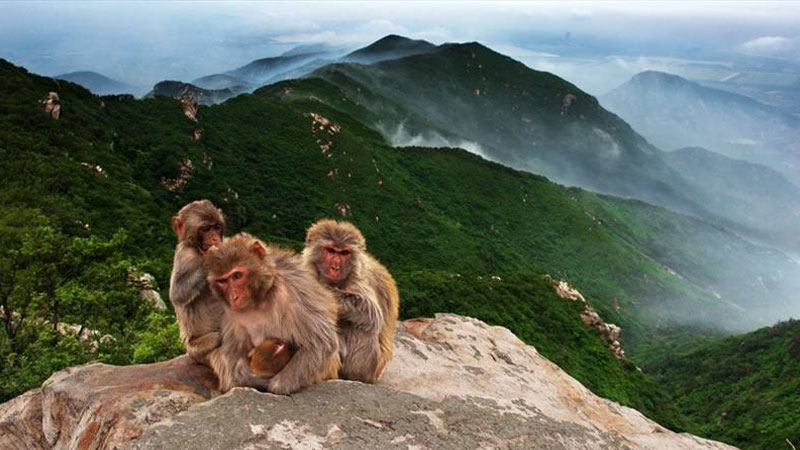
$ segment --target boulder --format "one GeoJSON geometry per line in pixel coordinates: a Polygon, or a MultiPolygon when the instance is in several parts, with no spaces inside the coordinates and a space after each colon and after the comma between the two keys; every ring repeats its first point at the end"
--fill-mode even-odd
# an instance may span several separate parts
{"type": "Polygon", "coordinates": [[[213,374],[184,357],[163,363],[123,367],[92,364],[55,373],[42,388],[27,393],[0,406],[0,448],[179,448],[184,449],[307,448],[432,448],[440,449],[505,448],[578,449],[730,449],[727,445],[667,430],[636,411],[596,396],[505,328],[489,326],[475,319],[441,313],[434,318],[405,321],[396,334],[396,353],[377,386],[345,381],[330,381],[304,390],[292,396],[278,396],[240,387],[220,396],[214,390],[213,374]]]}

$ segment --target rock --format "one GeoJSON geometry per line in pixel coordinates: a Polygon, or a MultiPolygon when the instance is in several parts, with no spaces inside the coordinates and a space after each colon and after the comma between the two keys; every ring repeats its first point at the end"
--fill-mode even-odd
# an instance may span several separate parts
{"type": "Polygon", "coordinates": [[[47,94],[44,100],[40,101],[43,103],[45,112],[50,118],[57,120],[60,118],[60,112],[61,106],[59,97],[57,93],[52,91],[47,94]]]}
{"type": "Polygon", "coordinates": [[[196,116],[198,108],[198,103],[194,96],[188,95],[183,95],[179,97],[179,101],[181,105],[182,110],[187,118],[195,122],[197,122],[196,116]]]}
{"type": "MultiPolygon", "coordinates": [[[[609,348],[617,359],[625,359],[625,352],[619,341],[622,329],[618,326],[614,324],[606,323],[578,290],[571,286],[565,281],[554,280],[548,275],[547,277],[551,282],[556,294],[561,298],[567,300],[580,302],[584,309],[580,314],[581,319],[586,325],[594,328],[608,345],[609,348]]],[[[616,309],[619,310],[618,300],[615,299],[616,305],[616,309]]]]}
{"type": "Polygon", "coordinates": [[[94,448],[117,448],[130,440],[138,438],[151,424],[164,421],[194,404],[210,399],[215,393],[216,379],[211,371],[195,363],[186,355],[169,361],[155,364],[119,367],[96,363],[57,372],[46,381],[43,388],[30,391],[0,406],[0,449],[94,448]]]}
{"type": "Polygon", "coordinates": [[[150,365],[122,367],[94,364],[58,372],[43,387],[0,405],[0,448],[129,448],[140,449],[351,448],[453,449],[496,448],[587,449],[731,449],[727,445],[667,430],[636,411],[596,396],[506,329],[456,315],[440,314],[434,319],[407,320],[396,334],[396,354],[377,385],[331,380],[288,397],[263,393],[240,387],[214,399],[213,376],[201,366],[190,363],[187,357],[150,365]]]}
{"type": "Polygon", "coordinates": [[[161,185],[170,192],[174,192],[186,184],[190,180],[194,170],[194,166],[192,162],[189,158],[184,158],[180,161],[179,170],[179,174],[177,178],[169,178],[163,177],[159,180],[161,185]]]}
{"type": "Polygon", "coordinates": [[[137,289],[142,300],[148,303],[157,309],[164,310],[167,308],[165,303],[156,289],[157,284],[154,276],[148,273],[139,274],[135,272],[131,272],[128,277],[130,281],[137,289]]]}

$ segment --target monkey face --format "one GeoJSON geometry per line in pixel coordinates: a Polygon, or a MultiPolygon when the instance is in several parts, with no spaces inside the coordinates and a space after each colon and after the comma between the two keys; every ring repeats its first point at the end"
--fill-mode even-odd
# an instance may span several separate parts
{"type": "Polygon", "coordinates": [[[230,308],[235,309],[240,309],[248,307],[252,302],[250,291],[250,269],[245,265],[240,266],[236,266],[225,274],[215,277],[214,282],[214,288],[220,292],[230,308]]]}
{"type": "Polygon", "coordinates": [[[199,230],[198,242],[200,242],[201,251],[206,251],[211,247],[219,244],[222,240],[222,226],[218,223],[202,226],[199,230]]]}
{"type": "Polygon", "coordinates": [[[321,272],[330,284],[338,284],[347,277],[350,271],[350,262],[352,255],[352,251],[349,246],[337,246],[332,243],[321,248],[321,272]]]}

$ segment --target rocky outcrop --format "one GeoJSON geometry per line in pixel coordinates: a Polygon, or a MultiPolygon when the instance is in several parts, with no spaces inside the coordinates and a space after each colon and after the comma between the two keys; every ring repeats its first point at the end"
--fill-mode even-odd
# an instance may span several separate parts
{"type": "Polygon", "coordinates": [[[123,367],[94,364],[55,373],[42,388],[27,393],[0,406],[0,448],[179,448],[183,449],[306,448],[415,448],[470,449],[474,448],[613,449],[729,449],[727,445],[669,431],[634,410],[596,396],[503,327],[491,327],[478,320],[443,313],[435,318],[406,321],[396,335],[396,354],[377,386],[339,380],[323,383],[288,397],[271,395],[240,387],[217,397],[211,372],[183,357],[162,363],[123,367]]]}
{"type": "Polygon", "coordinates": [[[216,378],[209,370],[192,362],[188,357],[183,356],[164,363],[119,367],[102,364],[90,364],[58,372],[49,378],[40,389],[33,390],[0,406],[0,449],[78,449],[117,448],[141,435],[150,425],[164,421],[198,403],[210,399],[215,393],[216,378]]]}
{"type": "Polygon", "coordinates": [[[583,306],[583,310],[580,314],[582,321],[588,326],[594,328],[608,345],[615,357],[620,360],[625,359],[625,352],[619,340],[621,335],[621,328],[614,324],[605,322],[591,305],[588,304],[584,297],[578,290],[571,286],[565,281],[554,280],[549,278],[557,295],[563,299],[580,302],[583,306]]]}
{"type": "Polygon", "coordinates": [[[158,96],[163,96],[172,97],[180,100],[185,114],[192,120],[196,120],[196,114],[197,104],[204,105],[214,105],[248,91],[249,87],[242,85],[237,85],[228,87],[221,89],[204,89],[192,84],[178,81],[161,81],[155,85],[151,91],[144,98],[150,98],[158,96]],[[191,114],[187,113],[186,105],[194,103],[194,110],[191,114]]]}
{"type": "Polygon", "coordinates": [[[165,303],[157,290],[157,284],[154,276],[148,273],[139,274],[135,272],[129,273],[129,280],[137,289],[141,299],[157,309],[163,310],[167,308],[165,303]]]}
{"type": "Polygon", "coordinates": [[[161,185],[170,192],[175,192],[183,186],[190,180],[194,170],[194,166],[192,162],[189,158],[184,158],[180,161],[179,170],[179,175],[175,178],[171,178],[163,177],[159,180],[161,185]]]}
{"type": "Polygon", "coordinates": [[[47,95],[41,102],[44,106],[44,110],[48,117],[57,120],[60,118],[60,110],[61,108],[59,96],[56,92],[51,91],[47,95]]]}

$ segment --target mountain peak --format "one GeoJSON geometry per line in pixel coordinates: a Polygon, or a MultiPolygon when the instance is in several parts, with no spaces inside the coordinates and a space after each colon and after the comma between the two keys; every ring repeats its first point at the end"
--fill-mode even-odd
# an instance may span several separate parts
{"type": "Polygon", "coordinates": [[[420,54],[429,53],[438,47],[424,40],[415,40],[394,34],[390,34],[367,46],[350,53],[344,59],[345,61],[369,64],[390,59],[395,59],[420,54]]]}
{"type": "Polygon", "coordinates": [[[694,86],[698,84],[677,75],[659,71],[648,70],[639,73],[633,76],[630,81],[632,83],[649,85],[672,86],[694,86]]]}
{"type": "Polygon", "coordinates": [[[72,82],[80,85],[88,89],[98,95],[103,95],[125,93],[133,92],[135,89],[131,86],[117,80],[115,80],[97,72],[91,71],[76,71],[57,75],[53,78],[72,82]]]}

